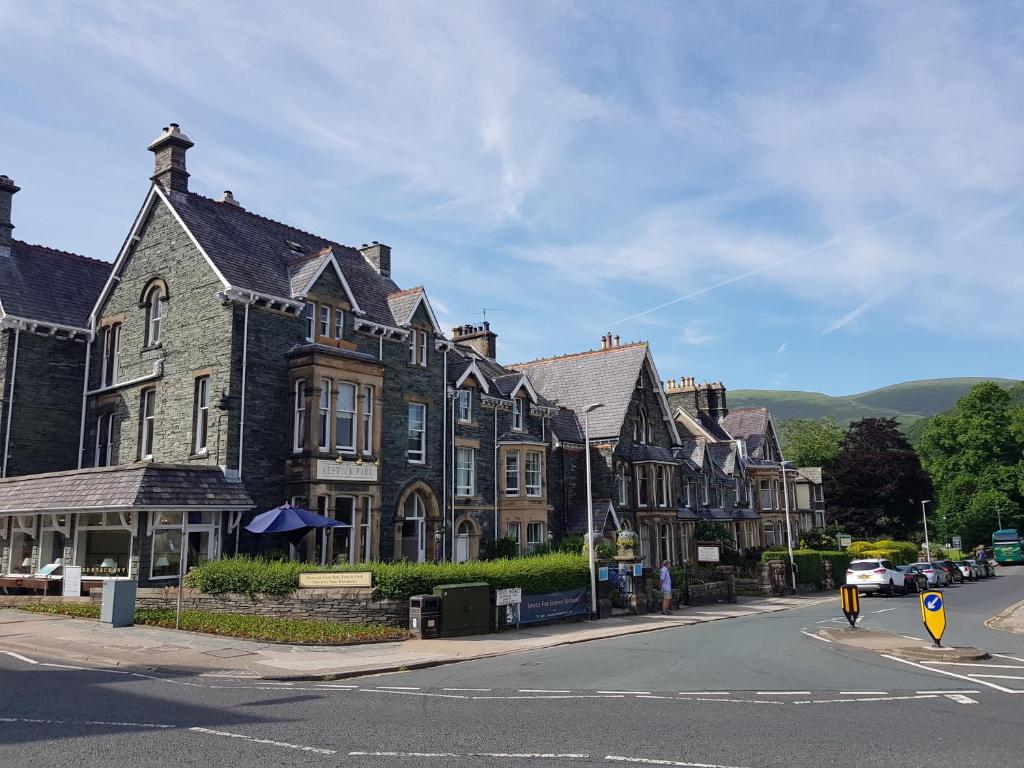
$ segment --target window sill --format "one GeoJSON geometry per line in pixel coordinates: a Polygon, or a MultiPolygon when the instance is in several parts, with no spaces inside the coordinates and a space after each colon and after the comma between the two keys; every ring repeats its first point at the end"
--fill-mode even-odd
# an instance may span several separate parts
{"type": "Polygon", "coordinates": [[[407,465],[411,466],[415,466],[419,467],[426,466],[426,462],[423,460],[417,460],[407,459],[407,465]]]}
{"type": "Polygon", "coordinates": [[[153,344],[142,347],[141,353],[144,353],[159,350],[163,348],[162,341],[153,344]]]}
{"type": "Polygon", "coordinates": [[[209,459],[209,453],[207,449],[203,451],[198,453],[191,454],[187,459],[191,461],[196,460],[209,459]]]}

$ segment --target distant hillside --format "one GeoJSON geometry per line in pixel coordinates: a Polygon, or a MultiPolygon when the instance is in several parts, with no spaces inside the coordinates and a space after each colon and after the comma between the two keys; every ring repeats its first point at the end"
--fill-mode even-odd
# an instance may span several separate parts
{"type": "Polygon", "coordinates": [[[729,407],[764,406],[770,409],[777,422],[783,422],[794,419],[819,419],[830,417],[842,425],[866,417],[896,417],[906,429],[918,421],[949,409],[977,383],[990,380],[1007,387],[1017,384],[1017,380],[977,377],[960,377],[906,382],[852,395],[836,397],[814,392],[759,390],[730,390],[727,395],[729,407]]]}

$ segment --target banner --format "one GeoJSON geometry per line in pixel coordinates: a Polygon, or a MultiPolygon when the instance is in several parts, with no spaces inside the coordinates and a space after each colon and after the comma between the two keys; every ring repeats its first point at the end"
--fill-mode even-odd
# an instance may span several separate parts
{"type": "Polygon", "coordinates": [[[519,624],[535,623],[560,618],[582,615],[586,615],[589,610],[589,587],[582,587],[576,589],[563,592],[544,594],[524,594],[519,609],[519,624]]]}

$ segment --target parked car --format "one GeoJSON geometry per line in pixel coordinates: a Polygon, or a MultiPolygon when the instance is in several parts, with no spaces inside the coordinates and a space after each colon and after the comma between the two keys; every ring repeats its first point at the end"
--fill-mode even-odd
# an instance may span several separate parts
{"type": "Polygon", "coordinates": [[[969,563],[964,560],[953,561],[953,563],[962,576],[964,582],[976,580],[976,573],[969,563]]]}
{"type": "Polygon", "coordinates": [[[984,560],[976,560],[985,572],[987,578],[995,575],[996,564],[994,560],[987,558],[984,560]]]}
{"type": "Polygon", "coordinates": [[[929,577],[919,568],[913,565],[898,566],[898,570],[904,574],[905,582],[908,590],[916,594],[925,591],[929,588],[929,577]]]}
{"type": "Polygon", "coordinates": [[[936,588],[947,585],[949,582],[946,570],[931,562],[924,561],[915,563],[910,566],[918,569],[927,577],[927,586],[930,588],[934,587],[936,588]]]}
{"type": "Polygon", "coordinates": [[[891,561],[883,559],[862,559],[852,561],[846,572],[846,584],[858,586],[858,591],[867,593],[872,592],[884,593],[888,596],[894,596],[898,589],[902,594],[908,593],[904,575],[891,561]]]}
{"type": "Polygon", "coordinates": [[[942,563],[950,570],[952,583],[958,583],[962,584],[966,581],[966,577],[959,567],[952,560],[943,560],[942,563]]]}
{"type": "Polygon", "coordinates": [[[944,576],[944,586],[954,583],[955,579],[954,569],[952,565],[945,562],[947,561],[932,561],[932,566],[941,572],[944,576]]]}
{"type": "Polygon", "coordinates": [[[973,580],[977,581],[978,580],[986,577],[987,573],[983,567],[975,560],[971,559],[964,559],[962,562],[966,563],[972,572],[973,580]]]}

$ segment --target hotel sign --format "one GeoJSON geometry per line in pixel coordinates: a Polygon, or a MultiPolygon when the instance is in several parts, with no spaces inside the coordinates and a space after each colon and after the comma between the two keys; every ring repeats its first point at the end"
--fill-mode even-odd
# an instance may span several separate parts
{"type": "Polygon", "coordinates": [[[355,482],[378,482],[378,468],[376,464],[368,461],[359,464],[354,461],[346,461],[340,464],[330,460],[317,460],[316,480],[350,481],[355,482]]]}
{"type": "Polygon", "coordinates": [[[307,572],[299,574],[299,588],[333,588],[356,587],[372,587],[372,573],[368,571],[353,571],[339,572],[307,572]]]}

